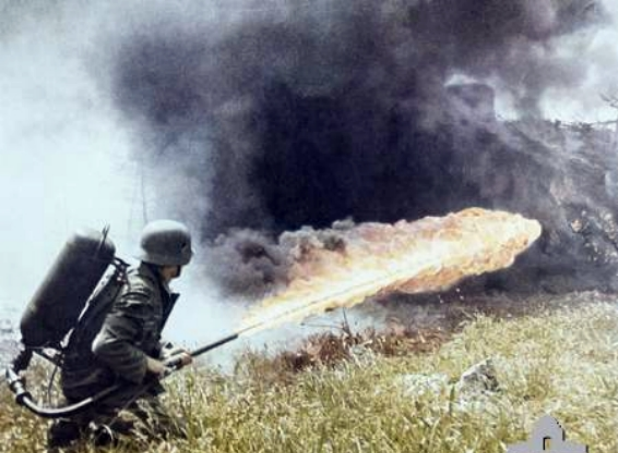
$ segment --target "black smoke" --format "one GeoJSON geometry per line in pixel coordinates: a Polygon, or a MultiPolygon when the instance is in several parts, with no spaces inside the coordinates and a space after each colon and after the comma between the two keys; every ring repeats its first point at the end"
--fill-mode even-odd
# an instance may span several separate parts
{"type": "MultiPolygon", "coordinates": [[[[522,117],[539,117],[539,99],[550,86],[577,86],[586,75],[576,56],[568,57],[558,51],[560,39],[604,23],[605,15],[601,3],[589,0],[521,0],[295,1],[230,3],[209,18],[188,17],[180,12],[149,20],[122,37],[115,50],[112,83],[115,100],[141,138],[140,157],[157,170],[157,186],[180,185],[174,210],[182,217],[198,218],[204,237],[213,239],[233,229],[253,229],[275,234],[309,225],[320,229],[348,216],[357,221],[391,221],[438,215],[472,205],[517,210],[525,214],[551,217],[544,204],[516,197],[525,191],[517,183],[547,189],[541,170],[538,181],[521,181],[507,175],[502,178],[496,169],[517,164],[516,154],[524,141],[507,134],[491,115],[476,116],[475,100],[445,86],[458,73],[479,80],[491,77],[496,88],[511,93],[522,117]]],[[[484,96],[479,102],[492,105],[493,94],[471,88],[484,96]]]]}

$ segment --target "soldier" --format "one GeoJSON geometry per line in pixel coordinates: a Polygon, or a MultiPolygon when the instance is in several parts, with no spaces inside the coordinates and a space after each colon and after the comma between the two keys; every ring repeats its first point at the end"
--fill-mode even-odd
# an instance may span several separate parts
{"type": "MultiPolygon", "coordinates": [[[[67,419],[55,420],[48,432],[48,445],[50,449],[66,446],[87,434],[92,436],[96,444],[112,443],[120,434],[131,434],[138,430],[150,436],[167,436],[171,434],[183,434],[177,423],[168,415],[157,397],[164,390],[158,381],[167,371],[165,360],[173,355],[176,360],[179,356],[183,366],[192,362],[191,356],[184,350],[162,347],[160,335],[178,296],[170,291],[169,284],[172,279],[179,277],[183,266],[188,264],[193,254],[189,230],[181,223],[169,220],[160,220],[149,223],[143,230],[141,237],[140,265],[128,272],[126,280],[92,343],[87,345],[82,357],[68,351],[62,370],[61,385],[64,396],[69,404],[82,400],[118,382],[122,382],[122,390],[101,401],[86,412],[67,419]]],[[[77,345],[74,349],[84,351],[83,345],[77,345]]]]}

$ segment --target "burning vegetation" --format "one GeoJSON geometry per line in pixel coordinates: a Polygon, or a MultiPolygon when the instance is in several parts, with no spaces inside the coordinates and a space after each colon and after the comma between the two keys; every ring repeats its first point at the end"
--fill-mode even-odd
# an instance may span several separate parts
{"type": "Polygon", "coordinates": [[[442,345],[452,338],[452,332],[448,332],[440,328],[429,328],[421,330],[408,329],[400,325],[392,325],[384,331],[379,331],[372,329],[361,332],[355,332],[345,323],[339,332],[330,332],[312,335],[306,339],[300,347],[292,351],[284,351],[269,360],[272,367],[278,373],[289,371],[293,373],[299,372],[308,368],[323,367],[333,367],[345,361],[363,361],[365,356],[370,358],[377,354],[385,357],[404,356],[410,354],[419,354],[435,352],[442,345]]]}

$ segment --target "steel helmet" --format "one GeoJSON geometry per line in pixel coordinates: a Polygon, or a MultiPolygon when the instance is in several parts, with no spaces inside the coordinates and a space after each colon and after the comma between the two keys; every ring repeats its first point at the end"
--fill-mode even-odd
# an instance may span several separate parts
{"type": "Polygon", "coordinates": [[[137,257],[142,261],[162,266],[182,266],[188,264],[192,258],[193,252],[191,245],[191,235],[188,228],[183,224],[179,222],[171,220],[157,220],[147,224],[143,230],[141,235],[140,246],[141,250],[137,257]]]}

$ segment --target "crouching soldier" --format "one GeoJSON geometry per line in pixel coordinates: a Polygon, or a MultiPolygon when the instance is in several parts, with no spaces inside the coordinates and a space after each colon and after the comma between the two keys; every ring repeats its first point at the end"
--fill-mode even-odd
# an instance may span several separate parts
{"type": "Polygon", "coordinates": [[[165,360],[171,355],[183,365],[191,363],[191,356],[184,350],[168,350],[161,344],[161,333],[178,295],[170,291],[169,284],[171,280],[180,276],[182,267],[188,264],[193,254],[189,230],[181,223],[169,220],[159,220],[149,223],[143,230],[141,240],[140,265],[126,273],[126,279],[98,331],[84,336],[86,345],[71,341],[62,369],[61,384],[63,394],[69,404],[83,400],[112,385],[122,383],[121,389],[96,404],[83,413],[53,422],[48,431],[48,447],[52,449],[67,446],[75,440],[88,435],[97,444],[110,443],[122,435],[140,433],[148,436],[165,437],[182,434],[182,426],[168,415],[157,396],[164,390],[158,381],[167,371],[165,360]]]}

